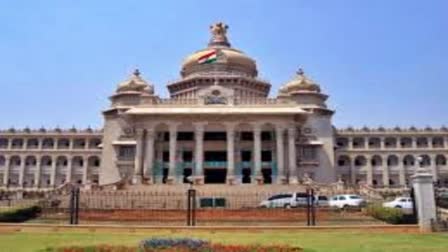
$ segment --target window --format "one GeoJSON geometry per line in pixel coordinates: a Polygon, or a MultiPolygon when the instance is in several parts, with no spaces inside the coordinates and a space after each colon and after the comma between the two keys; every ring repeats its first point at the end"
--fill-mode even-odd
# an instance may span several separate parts
{"type": "Polygon", "coordinates": [[[360,199],[360,197],[355,195],[353,195],[349,197],[351,198],[349,199],[360,199]]]}
{"type": "Polygon", "coordinates": [[[119,147],[119,157],[125,159],[133,159],[135,155],[135,146],[128,146],[124,145],[119,147]]]}
{"type": "Polygon", "coordinates": [[[253,141],[253,133],[251,132],[241,132],[240,139],[243,141],[253,141]]]}
{"type": "Polygon", "coordinates": [[[225,141],[227,139],[226,134],[226,132],[205,132],[204,135],[204,141],[225,141]]]}
{"type": "Polygon", "coordinates": [[[344,196],[339,196],[339,198],[337,199],[342,200],[346,200],[346,197],[344,196]]]}
{"type": "Polygon", "coordinates": [[[315,160],[317,155],[316,154],[316,148],[313,146],[305,146],[301,148],[301,155],[303,160],[315,160]]]}
{"type": "Polygon", "coordinates": [[[272,136],[272,132],[268,131],[264,131],[262,132],[261,133],[261,140],[264,141],[271,141],[273,137],[272,136]]]}
{"type": "Polygon", "coordinates": [[[186,162],[191,162],[193,158],[193,152],[191,151],[185,151],[182,153],[183,161],[186,162]]]}
{"type": "Polygon", "coordinates": [[[262,162],[271,162],[272,160],[272,153],[269,149],[268,151],[262,151],[261,156],[262,162]]]}
{"type": "Polygon", "coordinates": [[[177,140],[180,141],[193,141],[194,139],[194,133],[192,132],[178,132],[177,136],[177,140]]]}

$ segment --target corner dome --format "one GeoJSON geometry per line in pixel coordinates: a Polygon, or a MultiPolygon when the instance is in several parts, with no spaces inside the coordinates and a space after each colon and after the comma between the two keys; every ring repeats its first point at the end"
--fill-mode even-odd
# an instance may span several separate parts
{"type": "Polygon", "coordinates": [[[198,75],[212,75],[216,73],[227,73],[252,77],[256,77],[258,73],[255,61],[241,51],[233,48],[226,37],[228,26],[220,22],[210,26],[210,29],[212,36],[207,48],[195,52],[185,58],[182,65],[181,75],[183,78],[198,75]]]}
{"type": "Polygon", "coordinates": [[[147,83],[141,76],[140,72],[137,68],[132,74],[130,78],[120,83],[119,84],[117,88],[117,93],[119,93],[131,91],[140,92],[144,92],[152,94],[154,93],[154,89],[152,85],[147,83]]]}
{"type": "Polygon", "coordinates": [[[301,91],[309,92],[313,92],[320,93],[320,86],[312,80],[307,77],[302,69],[299,69],[297,72],[295,77],[280,88],[279,92],[282,94],[292,94],[296,92],[303,92],[301,91]]]}

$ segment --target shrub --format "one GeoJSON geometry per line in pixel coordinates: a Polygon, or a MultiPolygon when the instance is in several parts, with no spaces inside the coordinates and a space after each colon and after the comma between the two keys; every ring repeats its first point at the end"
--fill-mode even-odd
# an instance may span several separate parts
{"type": "Polygon", "coordinates": [[[367,213],[373,217],[379,220],[381,220],[391,224],[404,224],[405,222],[405,216],[402,211],[401,209],[393,208],[388,208],[377,205],[372,205],[367,208],[367,213]]]}
{"type": "Polygon", "coordinates": [[[140,247],[143,251],[148,252],[157,251],[161,249],[171,248],[173,247],[187,249],[195,251],[206,247],[211,244],[207,241],[198,239],[188,238],[152,238],[141,241],[140,247]]]}
{"type": "Polygon", "coordinates": [[[0,212],[0,222],[14,222],[14,223],[27,221],[27,220],[35,218],[41,213],[41,208],[38,206],[32,206],[30,207],[20,208],[8,210],[3,212],[0,212]]]}

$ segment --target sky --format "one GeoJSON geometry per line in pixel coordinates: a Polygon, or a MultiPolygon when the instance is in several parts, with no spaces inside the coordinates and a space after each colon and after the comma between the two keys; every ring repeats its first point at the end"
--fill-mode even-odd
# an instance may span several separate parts
{"type": "Polygon", "coordinates": [[[336,127],[376,127],[415,126],[419,127],[448,125],[448,15],[448,1],[386,0],[365,1],[353,0],[272,0],[180,1],[168,0],[158,1],[44,0],[40,1],[0,0],[0,129],[29,127],[38,128],[102,127],[102,111],[110,105],[108,98],[115,90],[118,83],[126,79],[135,68],[139,68],[144,78],[152,83],[160,96],[167,97],[166,83],[178,79],[181,63],[186,56],[206,46],[210,37],[209,24],[220,21],[229,25],[228,36],[233,46],[256,60],[260,77],[272,83],[271,96],[275,96],[279,87],[292,78],[300,66],[308,77],[319,83],[323,92],[329,95],[328,106],[336,111],[333,122],[336,127]]]}

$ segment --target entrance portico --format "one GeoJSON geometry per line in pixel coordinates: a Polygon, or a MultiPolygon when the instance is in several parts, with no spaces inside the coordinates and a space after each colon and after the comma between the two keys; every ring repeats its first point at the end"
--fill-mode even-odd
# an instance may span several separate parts
{"type": "Polygon", "coordinates": [[[143,160],[143,164],[135,162],[134,184],[142,180],[139,176],[144,173],[144,178],[152,183],[168,183],[172,184],[186,182],[185,177],[190,176],[196,184],[211,183],[243,184],[250,183],[257,184],[284,183],[288,181],[297,181],[298,177],[290,177],[297,173],[296,154],[289,157],[289,153],[293,153],[294,149],[290,150],[291,146],[295,146],[295,135],[288,134],[294,130],[286,130],[288,124],[279,120],[275,123],[260,121],[249,123],[244,123],[234,120],[221,122],[213,121],[186,122],[182,120],[174,121],[163,121],[154,123],[149,124],[141,123],[142,127],[137,135],[140,139],[136,141],[136,160],[143,160]],[[288,136],[284,142],[284,134],[288,136]],[[288,153],[283,153],[286,147],[288,153]],[[289,162],[284,162],[287,156],[289,162]],[[288,164],[285,170],[284,163],[288,164]]]}

